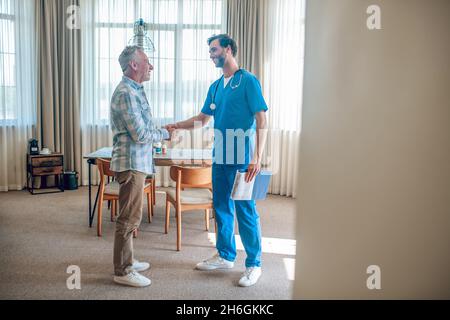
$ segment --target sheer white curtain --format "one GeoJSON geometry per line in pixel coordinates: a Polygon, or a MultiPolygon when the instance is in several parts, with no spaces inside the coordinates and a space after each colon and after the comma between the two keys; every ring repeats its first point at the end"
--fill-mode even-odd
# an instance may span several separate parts
{"type": "MultiPolygon", "coordinates": [[[[82,151],[83,155],[112,144],[112,137],[109,125],[109,104],[113,91],[121,79],[122,75],[117,58],[133,34],[133,23],[140,17],[151,26],[148,35],[155,45],[156,52],[149,58],[154,67],[151,80],[144,85],[156,124],[160,126],[173,121],[178,121],[195,115],[200,111],[210,83],[219,77],[219,72],[209,60],[207,38],[224,30],[224,4],[221,0],[81,0],[82,20],[82,48],[83,54],[81,112],[82,116],[82,151]]],[[[169,185],[168,170],[158,168],[157,177],[158,184],[169,185]]],[[[87,166],[84,162],[81,176],[83,184],[87,184],[87,166]]],[[[183,143],[187,148],[191,146],[192,139],[185,139],[183,143]]],[[[97,182],[96,171],[93,182],[97,182]]]]}
{"type": "Polygon", "coordinates": [[[305,0],[269,0],[266,46],[266,53],[267,57],[264,67],[264,92],[269,108],[269,129],[267,149],[265,163],[270,164],[274,173],[269,190],[270,193],[296,197],[295,176],[297,178],[299,143],[301,124],[302,91],[304,56],[304,34],[305,0]]]}
{"type": "Polygon", "coordinates": [[[21,190],[26,183],[26,164],[27,142],[33,135],[35,121],[36,99],[36,65],[34,12],[35,0],[0,0],[0,191],[21,190]]]}

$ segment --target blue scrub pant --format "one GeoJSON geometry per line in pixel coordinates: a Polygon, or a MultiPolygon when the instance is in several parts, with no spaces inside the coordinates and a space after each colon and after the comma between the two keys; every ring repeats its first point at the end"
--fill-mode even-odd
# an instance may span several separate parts
{"type": "Polygon", "coordinates": [[[236,209],[239,233],[247,255],[245,262],[246,267],[250,267],[261,266],[261,235],[260,220],[255,201],[235,201],[230,198],[235,177],[237,170],[247,169],[248,165],[218,165],[214,164],[212,168],[213,200],[217,225],[217,238],[216,247],[220,256],[229,261],[234,261],[236,257],[236,249],[234,229],[235,224],[234,219],[236,209]]]}

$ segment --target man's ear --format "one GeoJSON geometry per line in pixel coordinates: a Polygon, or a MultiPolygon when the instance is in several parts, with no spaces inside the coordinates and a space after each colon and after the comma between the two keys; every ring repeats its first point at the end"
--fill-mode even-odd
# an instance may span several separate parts
{"type": "Polygon", "coordinates": [[[135,60],[131,60],[129,63],[129,65],[135,72],[137,69],[137,64],[135,60]]]}

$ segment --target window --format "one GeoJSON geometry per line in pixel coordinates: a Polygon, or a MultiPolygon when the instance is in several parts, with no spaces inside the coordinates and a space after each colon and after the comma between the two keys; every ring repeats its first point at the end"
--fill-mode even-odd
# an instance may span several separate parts
{"type": "Polygon", "coordinates": [[[222,0],[96,0],[94,11],[94,71],[93,81],[97,88],[94,92],[94,104],[92,121],[96,124],[109,124],[109,112],[110,100],[114,90],[121,79],[122,73],[117,59],[124,47],[133,36],[133,24],[140,17],[151,26],[147,35],[153,41],[156,51],[149,57],[154,69],[151,80],[144,84],[153,113],[160,125],[170,121],[191,117],[201,109],[210,83],[219,76],[219,72],[210,61],[206,39],[213,34],[219,33],[224,29],[222,15],[222,0]]]}
{"type": "Polygon", "coordinates": [[[15,21],[14,8],[12,0],[0,0],[0,120],[6,121],[18,118],[15,112],[16,100],[16,80],[15,76],[16,66],[15,29],[15,21]]]}
{"type": "Polygon", "coordinates": [[[265,92],[269,98],[268,103],[272,108],[268,110],[270,114],[269,123],[271,128],[279,130],[301,131],[302,97],[304,58],[305,3],[305,0],[276,0],[270,1],[268,10],[272,13],[269,20],[267,36],[267,53],[270,58],[266,61],[264,66],[265,74],[265,92]]]}

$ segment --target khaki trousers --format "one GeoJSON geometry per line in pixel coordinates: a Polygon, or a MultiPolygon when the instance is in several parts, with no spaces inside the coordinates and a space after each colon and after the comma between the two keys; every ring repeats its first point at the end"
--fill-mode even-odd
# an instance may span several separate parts
{"type": "Polygon", "coordinates": [[[114,265],[114,272],[116,276],[124,276],[130,272],[129,268],[133,262],[133,231],[139,227],[142,218],[143,200],[143,193],[145,181],[147,175],[143,173],[129,170],[130,171],[116,172],[115,176],[120,186],[119,191],[119,214],[116,221],[116,227],[114,241],[114,255],[113,259],[114,265]]]}

